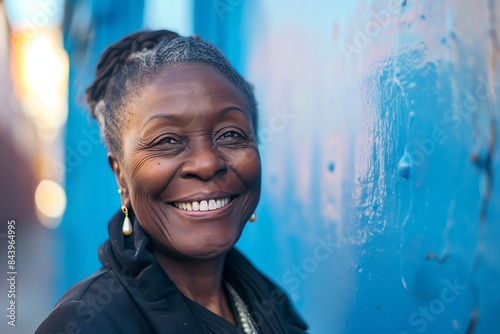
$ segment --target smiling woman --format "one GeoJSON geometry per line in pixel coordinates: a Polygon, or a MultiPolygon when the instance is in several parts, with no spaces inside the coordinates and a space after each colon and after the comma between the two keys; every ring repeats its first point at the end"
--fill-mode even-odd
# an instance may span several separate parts
{"type": "Polygon", "coordinates": [[[154,84],[145,86],[141,93],[130,106],[131,112],[127,129],[122,132],[123,156],[121,160],[110,155],[110,163],[115,173],[120,188],[125,190],[122,194],[124,203],[133,203],[134,210],[147,234],[151,236],[153,248],[159,251],[157,258],[161,263],[170,259],[161,255],[163,251],[193,258],[211,258],[227,251],[239,238],[244,225],[257,205],[260,189],[260,161],[250,115],[243,95],[220,71],[201,64],[184,64],[166,70],[157,77],[154,84]]]}
{"type": "Polygon", "coordinates": [[[98,251],[103,267],[98,273],[74,286],[66,293],[36,333],[73,331],[87,333],[304,333],[307,327],[294,310],[285,294],[234,248],[247,221],[251,220],[260,196],[261,167],[256,137],[257,125],[257,109],[251,86],[237,73],[215,47],[195,37],[184,38],[167,30],[131,34],[107,49],[99,61],[95,82],[87,89],[87,98],[92,115],[98,120],[108,152],[109,163],[115,175],[123,206],[109,223],[109,239],[98,251]]]}

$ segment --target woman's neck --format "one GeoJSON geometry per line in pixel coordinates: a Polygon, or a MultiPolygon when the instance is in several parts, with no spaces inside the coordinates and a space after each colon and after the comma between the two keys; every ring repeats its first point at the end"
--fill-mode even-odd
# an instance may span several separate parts
{"type": "Polygon", "coordinates": [[[201,260],[178,259],[166,256],[157,252],[153,251],[154,256],[176,286],[186,297],[196,302],[212,312],[220,316],[235,325],[235,320],[232,313],[227,294],[222,284],[222,280],[225,258],[225,254],[213,259],[201,260]]]}

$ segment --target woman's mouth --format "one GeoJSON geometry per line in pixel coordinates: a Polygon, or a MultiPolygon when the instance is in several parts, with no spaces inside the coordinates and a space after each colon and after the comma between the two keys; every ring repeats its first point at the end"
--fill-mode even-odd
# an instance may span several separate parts
{"type": "Polygon", "coordinates": [[[187,211],[212,211],[220,209],[224,207],[231,202],[232,198],[230,197],[224,197],[226,198],[210,199],[198,201],[186,202],[176,202],[172,204],[179,209],[187,211]]]}

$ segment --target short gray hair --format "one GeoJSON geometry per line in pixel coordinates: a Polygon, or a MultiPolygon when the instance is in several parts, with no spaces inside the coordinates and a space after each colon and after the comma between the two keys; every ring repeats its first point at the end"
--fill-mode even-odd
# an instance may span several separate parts
{"type": "Polygon", "coordinates": [[[219,70],[243,93],[247,101],[255,133],[257,133],[257,104],[253,92],[252,85],[245,81],[216,47],[196,37],[182,37],[175,33],[165,30],[158,31],[143,31],[126,36],[116,43],[109,46],[103,53],[97,67],[96,77],[93,83],[87,88],[86,95],[91,115],[98,121],[104,142],[109,152],[116,156],[122,156],[121,130],[129,117],[124,110],[134,89],[151,81],[169,66],[184,63],[200,63],[219,70]]]}

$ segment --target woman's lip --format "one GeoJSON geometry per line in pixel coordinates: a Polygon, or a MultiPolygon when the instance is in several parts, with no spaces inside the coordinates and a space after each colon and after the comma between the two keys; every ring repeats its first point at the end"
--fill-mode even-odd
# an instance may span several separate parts
{"type": "Polygon", "coordinates": [[[185,203],[190,202],[199,202],[205,200],[216,199],[229,198],[233,198],[239,195],[239,194],[220,191],[215,192],[199,193],[193,195],[187,196],[185,197],[167,201],[168,204],[172,204],[177,202],[181,202],[185,203]]]}
{"type": "Polygon", "coordinates": [[[223,207],[219,209],[202,211],[192,211],[180,209],[176,207],[173,203],[168,203],[171,207],[181,214],[197,217],[210,216],[214,216],[223,213],[228,210],[228,208],[232,206],[234,201],[235,201],[236,197],[232,197],[229,203],[227,204],[223,207]]]}

